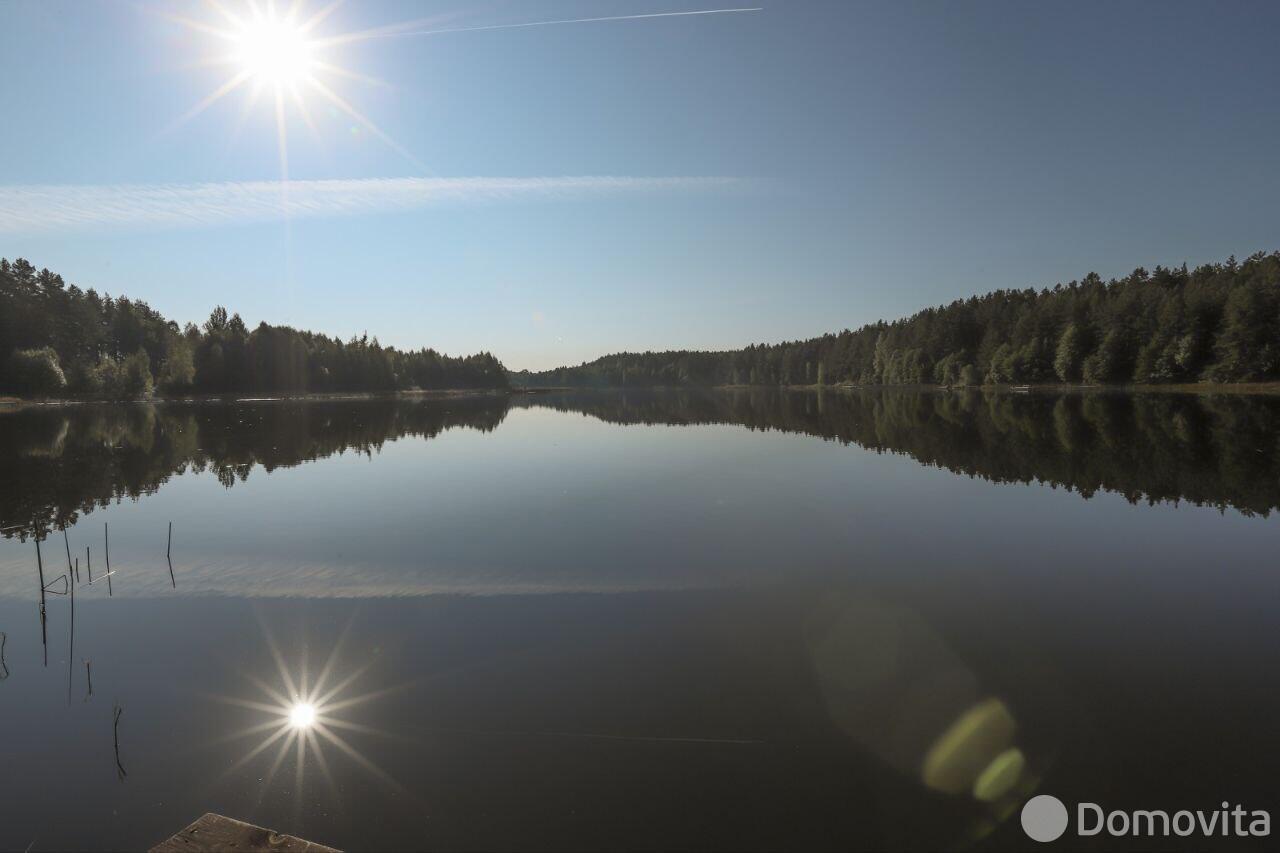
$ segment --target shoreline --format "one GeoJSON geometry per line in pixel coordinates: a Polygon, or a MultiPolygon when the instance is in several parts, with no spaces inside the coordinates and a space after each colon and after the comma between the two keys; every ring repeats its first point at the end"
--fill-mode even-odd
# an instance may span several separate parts
{"type": "Polygon", "coordinates": [[[1263,382],[1229,383],[1118,384],[1093,385],[1060,383],[1054,384],[948,386],[933,384],[883,385],[834,384],[784,385],[638,386],[544,387],[515,387],[504,389],[433,389],[387,392],[344,392],[265,395],[198,395],[127,400],[82,399],[78,398],[32,399],[0,395],[0,411],[39,406],[53,407],[102,404],[136,404],[231,403],[397,399],[434,399],[523,396],[601,391],[712,390],[736,390],[769,389],[816,392],[821,391],[842,392],[885,389],[906,389],[933,392],[981,391],[1003,393],[1109,393],[1224,394],[1254,396],[1280,395],[1280,380],[1263,382]]]}
{"type": "Polygon", "coordinates": [[[563,389],[470,389],[432,389],[386,392],[346,392],[261,395],[246,394],[224,395],[158,396],[149,398],[125,400],[113,400],[89,398],[67,398],[33,399],[5,396],[0,396],[0,410],[37,406],[59,407],[64,406],[106,404],[144,404],[225,403],[310,401],[328,401],[419,398],[426,399],[438,398],[442,399],[487,396],[505,396],[539,394],[563,389]]]}
{"type": "Polygon", "coordinates": [[[512,393],[550,393],[606,391],[687,390],[739,390],[768,389],[798,391],[847,391],[893,389],[938,392],[979,391],[1009,393],[1055,393],[1102,392],[1194,394],[1280,395],[1280,380],[1261,382],[1233,383],[1110,384],[1050,383],[1016,385],[1012,384],[949,386],[929,383],[915,384],[855,384],[851,383],[795,385],[761,385],[739,384],[706,385],[624,386],[609,385],[599,386],[559,387],[544,386],[516,389],[512,388],[512,393]]]}

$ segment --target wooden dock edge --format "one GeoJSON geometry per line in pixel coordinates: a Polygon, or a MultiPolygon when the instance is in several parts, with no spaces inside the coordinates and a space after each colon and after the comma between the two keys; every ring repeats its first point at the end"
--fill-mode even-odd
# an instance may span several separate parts
{"type": "Polygon", "coordinates": [[[261,851],[288,851],[294,853],[341,853],[334,848],[304,840],[213,813],[207,813],[174,835],[151,848],[149,853],[204,853],[208,851],[232,851],[250,853],[261,851]]]}

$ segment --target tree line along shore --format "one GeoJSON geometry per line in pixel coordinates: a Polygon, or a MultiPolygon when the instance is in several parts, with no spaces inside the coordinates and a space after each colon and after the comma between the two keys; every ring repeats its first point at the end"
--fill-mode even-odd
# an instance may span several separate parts
{"type": "Polygon", "coordinates": [[[414,389],[506,389],[506,370],[489,352],[455,358],[427,348],[409,351],[384,346],[366,335],[348,340],[262,323],[250,331],[239,316],[217,306],[201,327],[168,320],[144,302],[80,289],[46,269],[36,270],[28,261],[0,259],[0,393],[23,397],[58,397],[140,399],[159,393],[167,396],[244,394],[347,393],[381,393],[414,389]]]}
{"type": "Polygon", "coordinates": [[[924,310],[909,317],[800,341],[752,345],[739,350],[616,353],[576,366],[543,371],[509,371],[490,352],[454,358],[431,349],[400,350],[364,336],[348,340],[261,322],[254,330],[219,305],[201,326],[170,321],[143,302],[84,290],[22,259],[0,261],[0,394],[31,398],[136,399],[164,395],[391,393],[416,390],[753,385],[1045,385],[1054,384],[1196,386],[1280,381],[1280,252],[1258,253],[1242,261],[1136,270],[1124,278],[1104,280],[1095,274],[1052,288],[996,291],[924,310]]]}
{"type": "Polygon", "coordinates": [[[612,354],[580,365],[539,372],[520,371],[511,375],[512,384],[521,387],[732,385],[1034,385],[1063,384],[1172,385],[1270,382],[1280,378],[1280,251],[1200,266],[1140,268],[1121,279],[1104,280],[1095,274],[1053,288],[997,291],[930,308],[895,322],[880,322],[811,339],[716,352],[679,351],[612,354]]]}

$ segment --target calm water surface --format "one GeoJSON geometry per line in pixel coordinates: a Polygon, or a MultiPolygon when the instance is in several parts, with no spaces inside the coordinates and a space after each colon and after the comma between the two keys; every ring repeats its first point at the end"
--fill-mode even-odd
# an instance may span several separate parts
{"type": "MultiPolygon", "coordinates": [[[[1214,809],[1223,799],[1278,815],[1280,619],[1280,400],[1234,396],[720,391],[430,399],[42,407],[0,413],[0,676],[0,849],[145,848],[211,810],[347,849],[1022,849],[1017,806],[1038,791],[1119,808],[1214,809]],[[972,708],[996,706],[1026,764],[1015,785],[991,803],[927,784],[922,769],[937,739],[972,708]],[[319,725],[290,729],[288,708],[297,694],[315,699],[319,725]],[[47,588],[42,639],[37,539],[47,588]],[[68,549],[81,581],[64,596],[68,549]],[[104,524],[114,573],[105,581],[104,524]],[[172,575],[165,552],[172,521],[172,575]]],[[[1205,847],[1203,839],[1144,841],[1090,838],[1097,849],[1205,847]]]]}

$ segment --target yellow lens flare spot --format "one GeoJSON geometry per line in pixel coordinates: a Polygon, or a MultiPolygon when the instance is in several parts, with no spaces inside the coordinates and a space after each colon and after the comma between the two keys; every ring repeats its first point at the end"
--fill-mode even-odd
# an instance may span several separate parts
{"type": "Polygon", "coordinates": [[[972,794],[980,802],[993,803],[1003,798],[1015,787],[1022,777],[1026,764],[1025,755],[1016,747],[1011,747],[995,758],[982,772],[975,781],[972,794]]]}
{"type": "Polygon", "coordinates": [[[922,769],[922,781],[930,788],[948,794],[958,794],[970,791],[979,775],[999,756],[1013,745],[1016,723],[1010,711],[1002,701],[993,697],[976,704],[959,716],[935,741],[925,757],[922,769]]]}
{"type": "Polygon", "coordinates": [[[316,708],[310,703],[301,702],[293,705],[289,710],[289,724],[295,728],[302,729],[310,728],[315,722],[316,718],[316,708]]]}

